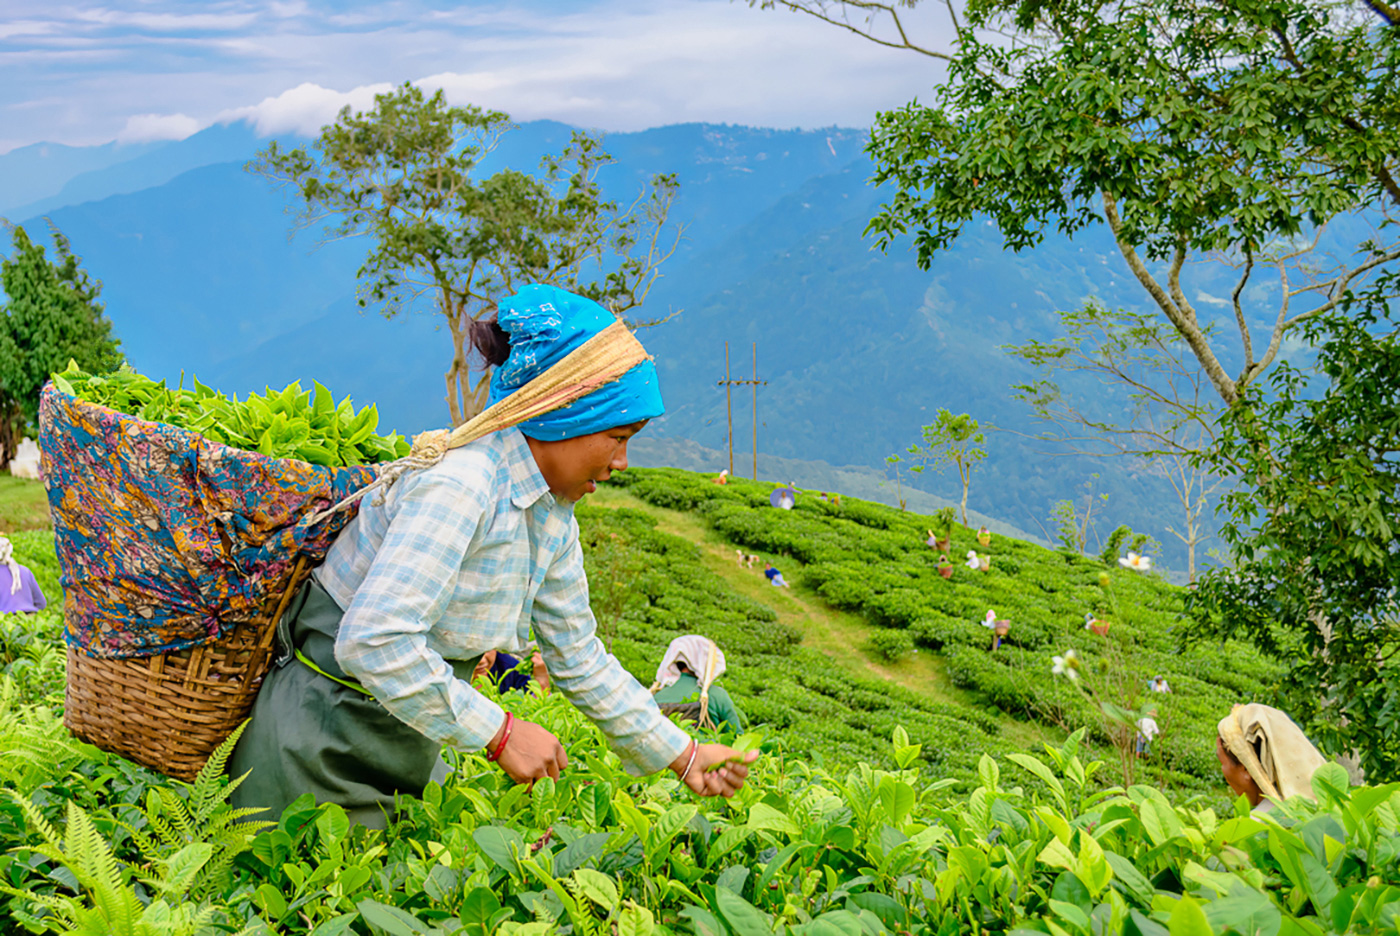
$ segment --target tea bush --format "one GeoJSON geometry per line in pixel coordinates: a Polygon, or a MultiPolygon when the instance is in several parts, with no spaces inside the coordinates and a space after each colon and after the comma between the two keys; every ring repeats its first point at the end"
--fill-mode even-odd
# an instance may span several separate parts
{"type": "Polygon", "coordinates": [[[913,639],[909,634],[902,631],[886,631],[876,632],[870,639],[870,645],[881,658],[889,662],[899,662],[913,653],[915,649],[913,639]]]}
{"type": "Polygon", "coordinates": [[[982,933],[1063,936],[1394,933],[1400,909],[1400,785],[1350,788],[1343,770],[1328,764],[1313,779],[1316,803],[1301,799],[1253,813],[1243,800],[1218,810],[1195,801],[1174,805],[1154,787],[1104,788],[1096,781],[1103,764],[1083,759],[1079,734],[1037,756],[980,757],[972,790],[958,795],[911,769],[923,752],[898,729],[879,743],[890,770],[863,763],[833,771],[778,751],[759,760],[745,789],[731,801],[697,801],[666,773],[646,778],[628,777],[595,728],[557,696],[511,694],[503,704],[559,735],[572,757],[560,780],[515,787],[479,755],[450,755],[455,768],[442,786],[430,784],[421,800],[406,798],[387,832],[352,827],[339,807],[302,798],[263,826],[240,821],[222,804],[221,779],[209,772],[191,786],[110,771],[100,788],[89,772],[62,772],[30,793],[7,783],[0,827],[7,848],[0,864],[6,931],[249,936],[542,936],[570,934],[785,936],[982,933]],[[125,829],[157,827],[201,802],[206,821],[179,844],[125,829]],[[226,871],[199,876],[217,860],[226,871]]]}

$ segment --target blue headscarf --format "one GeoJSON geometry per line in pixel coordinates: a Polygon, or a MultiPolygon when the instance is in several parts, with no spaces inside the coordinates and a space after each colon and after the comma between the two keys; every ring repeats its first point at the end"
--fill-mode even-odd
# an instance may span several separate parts
{"type": "MultiPolygon", "coordinates": [[[[498,324],[510,337],[511,348],[508,358],[494,372],[490,385],[489,405],[497,403],[564,358],[618,319],[611,312],[593,301],[549,285],[530,284],[498,304],[498,324]]],[[[653,363],[646,359],[617,380],[603,386],[566,406],[516,426],[525,436],[550,442],[577,437],[660,416],[665,412],[653,363]]]]}

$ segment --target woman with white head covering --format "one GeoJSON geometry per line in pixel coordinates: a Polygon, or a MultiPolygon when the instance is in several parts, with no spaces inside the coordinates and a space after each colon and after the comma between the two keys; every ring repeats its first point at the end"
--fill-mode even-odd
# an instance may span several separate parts
{"type": "Polygon", "coordinates": [[[1237,795],[1245,795],[1256,810],[1272,809],[1272,803],[1298,796],[1313,798],[1311,780],[1313,773],[1327,761],[1283,711],[1261,704],[1253,703],[1237,706],[1218,724],[1217,753],[1226,781],[1237,795]]]}
{"type": "Polygon", "coordinates": [[[672,640],[658,669],[652,691],[663,712],[676,712],[699,723],[702,728],[720,727],[738,733],[743,727],[742,715],[726,691],[713,683],[726,671],[724,654],[713,641],[698,635],[686,635],[672,640]]]}
{"type": "Polygon", "coordinates": [[[15,560],[13,554],[13,543],[6,537],[0,534],[0,613],[33,613],[47,608],[47,601],[40,588],[32,571],[15,560]]]}

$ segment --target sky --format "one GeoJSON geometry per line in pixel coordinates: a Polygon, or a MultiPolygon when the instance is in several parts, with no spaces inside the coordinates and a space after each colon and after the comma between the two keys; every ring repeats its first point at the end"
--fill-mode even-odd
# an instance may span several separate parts
{"type": "MultiPolygon", "coordinates": [[[[432,0],[208,0],[114,0],[108,3],[6,0],[0,4],[0,152],[40,141],[80,145],[182,138],[215,122],[247,118],[265,132],[315,132],[345,104],[368,107],[375,93],[407,80],[447,91],[450,100],[504,110],[517,120],[552,119],[592,129],[623,131],[693,121],[775,127],[868,126],[877,111],[928,96],[941,71],[930,57],[884,47],[802,14],[752,7],[744,0],[548,0],[449,3],[432,0]]],[[[947,27],[935,7],[907,12],[908,24],[925,43],[946,48],[947,27]]]]}

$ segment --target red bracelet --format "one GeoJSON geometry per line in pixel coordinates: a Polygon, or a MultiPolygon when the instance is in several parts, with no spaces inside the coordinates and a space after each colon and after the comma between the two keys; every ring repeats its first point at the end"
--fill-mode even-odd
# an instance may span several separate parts
{"type": "Polygon", "coordinates": [[[488,753],[487,758],[488,762],[496,762],[499,758],[504,750],[511,735],[513,724],[513,715],[507,712],[500,743],[496,746],[495,750],[488,753]]]}
{"type": "Polygon", "coordinates": [[[698,742],[692,739],[688,747],[689,753],[689,757],[686,766],[678,775],[678,779],[684,781],[686,776],[688,775],[696,759],[698,752],[698,742]]]}

